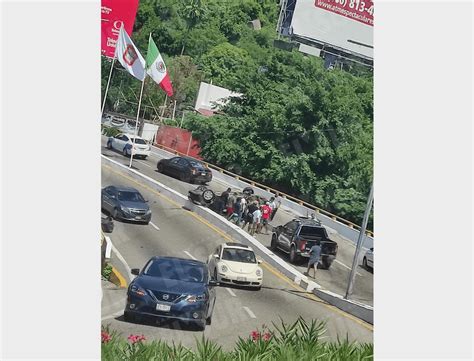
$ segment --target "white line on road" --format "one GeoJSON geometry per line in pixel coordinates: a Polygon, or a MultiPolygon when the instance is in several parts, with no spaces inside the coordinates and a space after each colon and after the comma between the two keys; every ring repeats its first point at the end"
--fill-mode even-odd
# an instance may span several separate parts
{"type": "MultiPolygon", "coordinates": [[[[348,269],[351,270],[351,267],[349,267],[343,263],[337,260],[337,259],[333,261],[335,261],[335,262],[348,269]]],[[[356,273],[357,275],[361,276],[361,274],[357,272],[356,273]]]]}
{"type": "Polygon", "coordinates": [[[160,228],[156,225],[150,221],[149,224],[154,228],[159,231],[160,231],[160,228]]]}
{"type": "Polygon", "coordinates": [[[255,315],[248,307],[244,306],[243,307],[248,314],[251,318],[258,318],[255,315]]]}
{"type": "Polygon", "coordinates": [[[236,295],[231,289],[227,288],[225,288],[229,293],[231,296],[236,297],[236,295]]]}
{"type": "Polygon", "coordinates": [[[152,168],[152,166],[150,166],[150,165],[146,163],[141,161],[135,160],[135,161],[148,167],[152,168]]]}
{"type": "Polygon", "coordinates": [[[185,251],[183,252],[191,258],[195,260],[197,260],[194,256],[187,251],[185,251]]]}

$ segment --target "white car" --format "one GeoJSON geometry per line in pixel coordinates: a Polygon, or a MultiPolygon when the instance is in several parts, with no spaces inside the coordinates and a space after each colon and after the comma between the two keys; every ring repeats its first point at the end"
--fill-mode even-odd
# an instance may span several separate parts
{"type": "Polygon", "coordinates": [[[373,270],[374,266],[373,261],[374,261],[374,257],[373,248],[370,248],[366,253],[364,256],[363,261],[363,266],[365,269],[369,269],[369,268],[373,270]]]}
{"type": "Polygon", "coordinates": [[[125,156],[130,156],[133,148],[133,157],[141,157],[145,159],[150,155],[151,151],[151,147],[142,137],[136,136],[121,133],[114,137],[110,137],[107,142],[107,149],[114,149],[121,152],[125,156]],[[133,146],[133,138],[135,138],[135,143],[133,146]]]}
{"type": "Polygon", "coordinates": [[[217,248],[209,257],[208,264],[210,272],[218,282],[255,288],[260,289],[263,281],[263,271],[259,265],[263,261],[257,260],[253,250],[249,247],[243,244],[235,243],[224,243],[217,248]]]}

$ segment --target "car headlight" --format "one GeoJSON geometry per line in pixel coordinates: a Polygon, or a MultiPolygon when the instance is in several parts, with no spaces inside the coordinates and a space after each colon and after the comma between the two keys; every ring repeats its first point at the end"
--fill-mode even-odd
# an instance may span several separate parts
{"type": "Polygon", "coordinates": [[[146,214],[150,214],[151,213],[151,209],[148,209],[146,213],[146,214]]]}
{"type": "Polygon", "coordinates": [[[224,274],[225,273],[228,271],[228,267],[224,265],[221,266],[221,270],[224,274]]]}
{"type": "Polygon", "coordinates": [[[206,299],[206,295],[204,294],[200,294],[202,295],[191,295],[187,296],[185,300],[189,303],[195,303],[201,301],[205,301],[206,299]]]}
{"type": "Polygon", "coordinates": [[[260,277],[261,275],[262,277],[262,273],[261,269],[257,269],[256,272],[256,276],[260,277]]]}
{"type": "Polygon", "coordinates": [[[135,285],[132,285],[130,289],[130,291],[136,295],[142,296],[146,295],[146,292],[141,288],[135,285]]]}
{"type": "Polygon", "coordinates": [[[130,211],[127,207],[121,206],[120,207],[121,211],[125,213],[130,213],[130,211]]]}

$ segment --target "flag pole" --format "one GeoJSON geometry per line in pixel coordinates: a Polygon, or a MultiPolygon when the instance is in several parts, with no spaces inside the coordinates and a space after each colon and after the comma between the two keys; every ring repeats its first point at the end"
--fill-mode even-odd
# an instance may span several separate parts
{"type": "Polygon", "coordinates": [[[139,100],[137,114],[135,128],[134,135],[132,143],[132,149],[130,153],[130,160],[129,167],[133,166],[132,165],[133,157],[133,148],[134,150],[136,136],[138,135],[138,125],[140,110],[142,98],[143,91],[146,77],[146,73],[145,76],[142,82],[142,83],[139,100]]]}
{"type": "Polygon", "coordinates": [[[115,55],[114,58],[113,58],[110,70],[107,84],[105,92],[102,106],[101,111],[101,118],[103,115],[104,109],[109,87],[112,74],[115,61],[115,55]]]}
{"type": "MultiPolygon", "coordinates": [[[[145,65],[145,69],[144,80],[143,78],[140,94],[138,106],[136,121],[134,135],[132,143],[132,149],[130,153],[130,160],[129,167],[131,168],[133,160],[133,152],[135,144],[135,140],[138,135],[138,126],[140,110],[143,92],[145,82],[146,78],[146,62],[145,65]]],[[[149,41],[151,38],[151,34],[150,32],[149,41]]]]}

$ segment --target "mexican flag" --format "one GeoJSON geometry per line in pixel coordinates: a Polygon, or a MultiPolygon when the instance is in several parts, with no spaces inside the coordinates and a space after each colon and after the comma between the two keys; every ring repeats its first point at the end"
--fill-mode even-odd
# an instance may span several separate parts
{"type": "Polygon", "coordinates": [[[170,98],[173,94],[173,91],[171,83],[165,64],[161,55],[156,45],[152,39],[150,35],[146,60],[146,72],[167,94],[170,98]]]}

